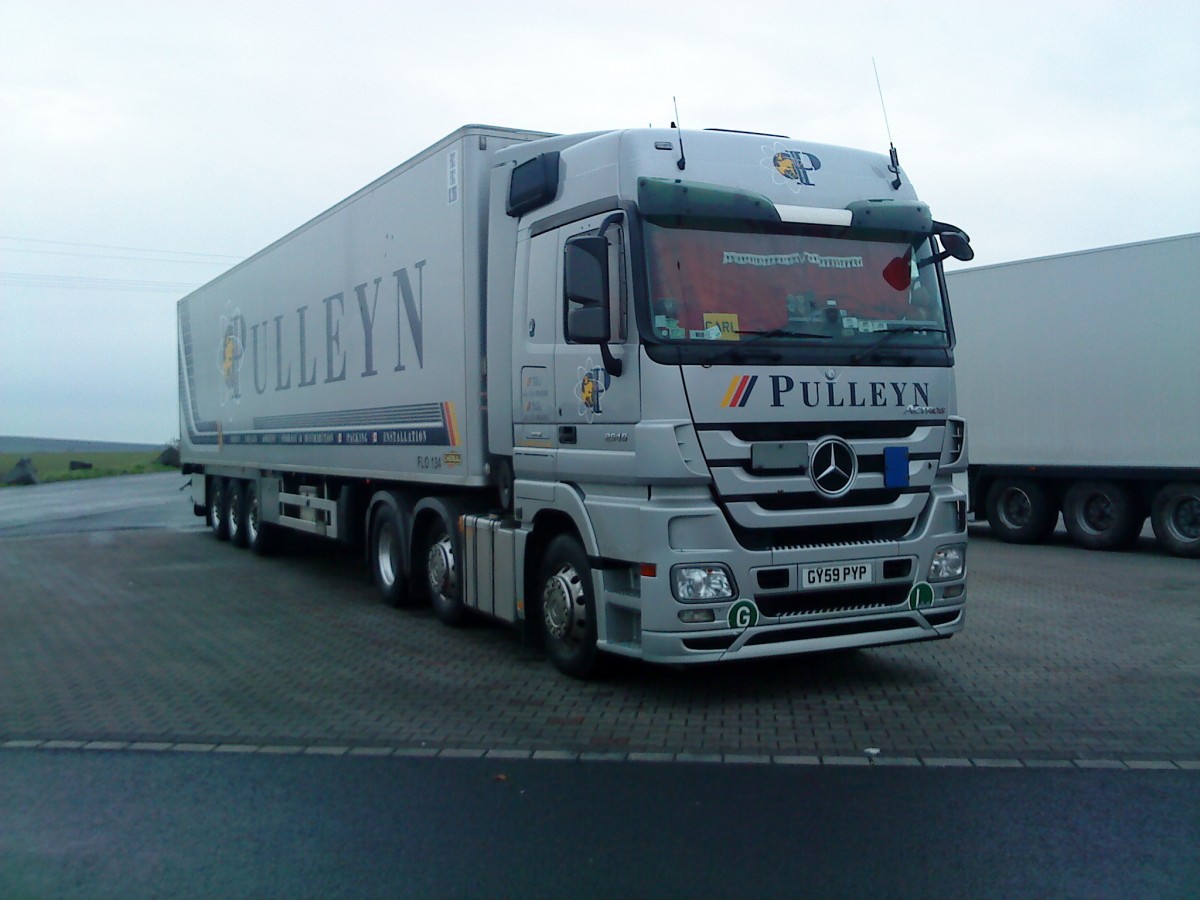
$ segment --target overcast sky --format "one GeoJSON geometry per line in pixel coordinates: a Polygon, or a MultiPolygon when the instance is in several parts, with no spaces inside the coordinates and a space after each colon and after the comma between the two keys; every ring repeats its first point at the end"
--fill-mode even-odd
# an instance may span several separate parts
{"type": "Polygon", "coordinates": [[[85,2],[0,0],[0,434],[161,443],[177,434],[175,300],[465,123],[481,123],[557,132],[670,124],[675,95],[683,126],[737,128],[886,151],[888,140],[871,58],[881,78],[891,133],[907,173],[936,216],[970,232],[979,265],[1200,231],[1200,4],[1190,0],[892,3],[572,2],[257,2],[85,2]]]}

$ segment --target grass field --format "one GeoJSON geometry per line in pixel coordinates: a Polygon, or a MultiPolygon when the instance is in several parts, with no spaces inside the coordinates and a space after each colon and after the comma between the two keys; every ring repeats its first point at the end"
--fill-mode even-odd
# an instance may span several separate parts
{"type": "Polygon", "coordinates": [[[39,481],[46,482],[158,472],[179,471],[170,467],[157,464],[158,451],[150,450],[137,452],[122,452],[74,453],[65,452],[21,454],[0,453],[0,477],[10,471],[22,457],[28,456],[34,465],[39,481]],[[69,465],[72,460],[91,463],[93,468],[89,470],[70,470],[69,465]]]}

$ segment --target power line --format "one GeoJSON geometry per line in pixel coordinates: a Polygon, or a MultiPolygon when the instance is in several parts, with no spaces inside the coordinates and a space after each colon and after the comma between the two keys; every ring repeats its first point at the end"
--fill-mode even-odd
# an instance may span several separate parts
{"type": "Polygon", "coordinates": [[[246,257],[233,255],[159,249],[73,242],[6,235],[0,235],[0,240],[30,243],[48,244],[62,246],[79,247],[147,253],[171,254],[181,256],[190,256],[231,261],[241,261],[246,257]]]}
{"type": "MultiPolygon", "coordinates": [[[[174,259],[154,257],[116,254],[107,254],[33,248],[0,248],[0,251],[11,253],[30,253],[93,258],[128,260],[142,262],[159,262],[174,265],[193,265],[226,266],[230,263],[224,259],[174,259]]],[[[239,258],[229,256],[228,260],[234,260],[239,258]]],[[[147,251],[167,253],[172,251],[147,251]]]]}
{"type": "Polygon", "coordinates": [[[198,283],[187,283],[130,279],[103,278],[83,276],[47,275],[28,273],[5,272],[0,274],[0,285],[19,287],[35,287],[86,290],[110,290],[173,293],[186,293],[198,287],[198,283]]]}

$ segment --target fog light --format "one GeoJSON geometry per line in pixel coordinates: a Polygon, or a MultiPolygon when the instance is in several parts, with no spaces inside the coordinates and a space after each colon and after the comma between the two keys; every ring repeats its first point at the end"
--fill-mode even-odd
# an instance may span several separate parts
{"type": "Polygon", "coordinates": [[[961,596],[965,590],[965,585],[960,584],[958,585],[952,585],[945,588],[943,598],[947,600],[955,599],[961,596]]]}
{"type": "Polygon", "coordinates": [[[930,563],[928,580],[932,583],[957,579],[963,577],[965,570],[965,557],[966,549],[965,545],[953,545],[937,549],[930,563]]]}
{"type": "Polygon", "coordinates": [[[715,614],[713,610],[709,609],[686,609],[680,611],[678,615],[681,622],[689,624],[710,623],[715,622],[715,614]]]}
{"type": "Polygon", "coordinates": [[[683,602],[714,601],[733,599],[736,595],[732,575],[724,565],[682,565],[672,568],[672,589],[676,599],[683,602]]]}

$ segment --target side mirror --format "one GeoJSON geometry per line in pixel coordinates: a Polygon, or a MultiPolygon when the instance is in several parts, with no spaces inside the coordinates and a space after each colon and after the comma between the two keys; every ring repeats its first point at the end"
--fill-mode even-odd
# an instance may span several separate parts
{"type": "Polygon", "coordinates": [[[564,280],[566,299],[579,307],[568,311],[566,326],[567,339],[580,343],[606,343],[611,337],[609,311],[608,240],[602,237],[585,236],[572,239],[566,244],[564,266],[564,280]]]}
{"type": "Polygon", "coordinates": [[[969,237],[963,232],[959,230],[948,230],[939,235],[940,241],[947,252],[956,259],[962,261],[969,261],[973,259],[975,254],[969,243],[969,237]]]}
{"type": "Polygon", "coordinates": [[[610,338],[609,314],[606,308],[594,306],[589,306],[572,310],[568,313],[567,330],[568,339],[577,343],[596,344],[606,343],[610,338]]]}

